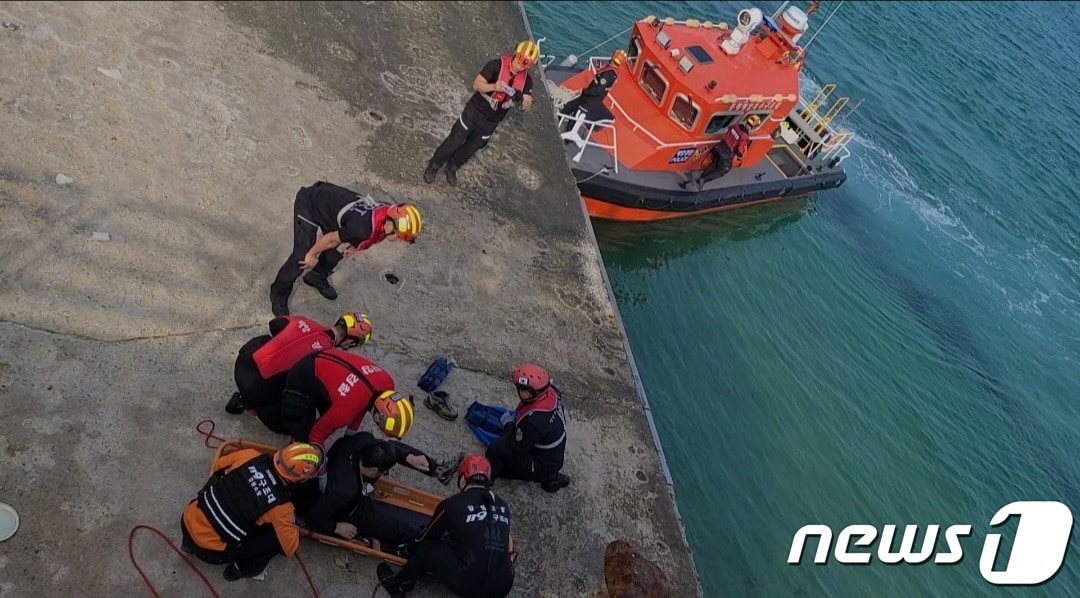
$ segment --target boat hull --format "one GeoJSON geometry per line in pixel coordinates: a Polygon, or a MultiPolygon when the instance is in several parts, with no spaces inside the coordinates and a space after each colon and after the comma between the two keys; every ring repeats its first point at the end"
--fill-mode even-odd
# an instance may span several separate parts
{"type": "Polygon", "coordinates": [[[780,181],[766,181],[699,192],[673,191],[636,185],[616,179],[594,176],[585,171],[574,169],[575,178],[580,181],[578,188],[590,217],[605,220],[645,222],[687,217],[807,196],[819,191],[839,187],[847,179],[843,170],[833,170],[780,181]]]}

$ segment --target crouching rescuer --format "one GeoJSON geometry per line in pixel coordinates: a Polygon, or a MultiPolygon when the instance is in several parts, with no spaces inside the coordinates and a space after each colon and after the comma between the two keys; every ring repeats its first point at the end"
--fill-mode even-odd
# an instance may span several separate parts
{"type": "Polygon", "coordinates": [[[270,456],[252,449],[242,449],[218,458],[213,465],[214,473],[184,511],[181,519],[182,549],[213,565],[227,564],[222,576],[229,581],[260,575],[275,555],[293,556],[299,545],[300,532],[295,520],[292,491],[315,477],[324,464],[324,453],[319,446],[306,443],[291,443],[270,456]]]}
{"type": "Polygon", "coordinates": [[[492,465],[493,479],[503,478],[539,482],[544,490],[553,493],[569,485],[569,478],[560,471],[563,467],[566,442],[565,417],[559,390],[551,382],[547,371],[535,364],[524,364],[512,371],[511,378],[517,390],[519,403],[515,411],[502,416],[503,434],[489,445],[485,455],[492,465]]]}

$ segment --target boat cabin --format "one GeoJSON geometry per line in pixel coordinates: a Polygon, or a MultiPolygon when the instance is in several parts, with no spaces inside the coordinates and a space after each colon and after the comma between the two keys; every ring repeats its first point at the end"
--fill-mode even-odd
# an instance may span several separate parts
{"type": "MultiPolygon", "coordinates": [[[[804,62],[804,51],[796,44],[807,29],[807,14],[793,5],[775,19],[754,8],[739,11],[736,27],[691,19],[684,21],[650,16],[633,24],[627,49],[628,63],[617,68],[619,76],[604,102],[613,118],[592,129],[592,142],[617,152],[618,163],[633,170],[694,170],[702,167],[702,160],[733,126],[746,122],[751,115],[758,115],[760,124],[749,129],[750,144],[741,162],[736,158],[734,166],[752,166],[762,160],[774,145],[773,135],[799,103],[799,75],[804,62]]],[[[602,59],[591,59],[591,66],[562,84],[573,90],[586,88],[598,68],[613,68],[602,59]]]]}

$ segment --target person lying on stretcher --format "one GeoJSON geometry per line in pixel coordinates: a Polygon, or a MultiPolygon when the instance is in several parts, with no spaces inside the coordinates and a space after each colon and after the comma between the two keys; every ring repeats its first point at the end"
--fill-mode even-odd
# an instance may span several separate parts
{"type": "Polygon", "coordinates": [[[457,468],[457,460],[441,464],[421,451],[399,441],[380,440],[367,431],[341,437],[332,444],[327,456],[327,474],[325,490],[309,509],[300,514],[306,527],[320,534],[337,536],[351,540],[359,537],[370,540],[372,549],[407,556],[409,547],[416,542],[428,522],[427,517],[377,501],[369,496],[373,491],[375,482],[395,465],[402,465],[438,479],[444,484],[448,484],[457,468]]]}

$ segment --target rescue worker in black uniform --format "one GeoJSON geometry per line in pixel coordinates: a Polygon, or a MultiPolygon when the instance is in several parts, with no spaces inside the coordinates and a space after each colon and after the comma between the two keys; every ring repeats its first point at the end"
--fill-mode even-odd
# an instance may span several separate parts
{"type": "Polygon", "coordinates": [[[581,91],[579,96],[567,102],[559,112],[572,117],[581,109],[585,111],[585,120],[592,121],[612,120],[614,117],[603,103],[604,99],[617,80],[620,67],[627,62],[627,54],[625,50],[618,49],[612,55],[607,65],[597,71],[589,85],[581,91]]]}
{"type": "Polygon", "coordinates": [[[760,116],[751,114],[745,121],[732,125],[720,141],[710,150],[711,160],[707,166],[701,170],[697,178],[690,177],[678,185],[684,189],[693,182],[699,192],[706,183],[724,176],[731,170],[735,156],[742,159],[749,145],[750,129],[756,128],[761,122],[760,116]]]}
{"type": "Polygon", "coordinates": [[[325,487],[322,495],[309,510],[301,514],[305,526],[321,534],[338,536],[350,540],[359,537],[368,539],[376,550],[404,554],[419,538],[429,519],[369,498],[378,479],[389,472],[394,465],[404,465],[448,484],[457,467],[457,461],[441,464],[421,451],[402,442],[382,440],[365,431],[345,436],[334,442],[329,451],[325,487]]]}
{"type": "Polygon", "coordinates": [[[404,598],[422,576],[430,573],[444,587],[460,598],[503,598],[511,592],[515,576],[513,542],[511,536],[511,515],[507,503],[490,489],[492,476],[490,463],[482,455],[470,455],[463,460],[458,470],[458,486],[461,492],[440,502],[417,548],[400,571],[395,574],[389,564],[379,563],[376,571],[380,583],[393,598],[404,598]]]}
{"type": "Polygon", "coordinates": [[[181,517],[182,549],[207,563],[217,565],[227,564],[222,576],[228,581],[259,576],[275,555],[293,556],[299,545],[299,529],[296,524],[292,493],[299,487],[313,480],[324,464],[324,454],[320,447],[305,443],[292,443],[270,455],[251,449],[242,449],[219,456],[212,467],[214,473],[185,509],[181,517]]]}
{"type": "Polygon", "coordinates": [[[326,299],[333,300],[337,298],[337,292],[329,281],[329,277],[340,261],[389,238],[412,243],[421,230],[422,223],[419,211],[410,204],[384,204],[340,186],[321,181],[312,186],[301,188],[295,198],[293,212],[293,227],[294,237],[292,253],[279,270],[270,288],[271,311],[276,318],[289,314],[288,302],[295,282],[303,270],[311,269],[303,278],[303,282],[315,288],[326,299]],[[337,250],[342,243],[347,245],[343,251],[337,250]]]}
{"type": "Polygon", "coordinates": [[[309,318],[298,316],[286,316],[275,318],[269,322],[270,335],[261,335],[251,339],[241,347],[234,364],[234,378],[237,389],[225,406],[226,412],[236,415],[250,409],[271,430],[280,434],[288,433],[280,419],[280,409],[275,405],[280,401],[289,370],[306,355],[324,348],[334,347],[345,349],[362,346],[370,340],[372,331],[371,323],[366,315],[349,312],[344,314],[329,328],[309,318]]]}
{"type": "Polygon", "coordinates": [[[524,364],[512,371],[511,378],[517,390],[520,401],[515,411],[504,415],[501,421],[504,427],[503,434],[491,443],[486,452],[487,459],[492,463],[493,479],[503,478],[539,482],[545,491],[553,493],[569,485],[569,478],[560,471],[563,467],[566,442],[565,416],[558,388],[551,383],[548,373],[540,366],[533,364],[524,364]]]}
{"type": "Polygon", "coordinates": [[[533,41],[523,41],[517,45],[514,57],[504,56],[488,61],[474,80],[472,88],[474,92],[446,138],[435,151],[423,174],[424,181],[428,184],[433,183],[440,169],[445,167],[447,181],[452,187],[457,185],[456,173],[477,151],[485,146],[515,101],[520,100],[524,109],[529,110],[533,102],[532,91],[533,82],[528,70],[537,64],[539,57],[539,48],[533,41]]]}

